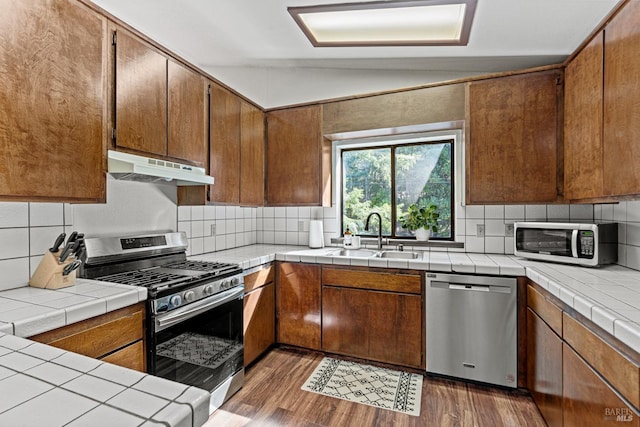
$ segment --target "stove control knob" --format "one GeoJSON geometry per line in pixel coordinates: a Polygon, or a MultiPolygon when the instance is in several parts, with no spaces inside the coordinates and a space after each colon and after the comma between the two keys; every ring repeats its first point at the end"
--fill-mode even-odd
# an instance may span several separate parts
{"type": "Polygon", "coordinates": [[[227,280],[226,280],[222,282],[221,287],[223,289],[229,289],[230,287],[230,282],[227,280]]]}
{"type": "Polygon", "coordinates": [[[231,285],[233,286],[237,286],[240,282],[240,281],[238,277],[235,277],[231,279],[231,285]]]}
{"type": "Polygon", "coordinates": [[[190,302],[194,301],[195,297],[195,293],[192,291],[188,291],[184,293],[184,298],[186,302],[190,302]]]}
{"type": "Polygon", "coordinates": [[[170,306],[175,307],[177,307],[181,305],[182,301],[182,299],[180,295],[174,295],[169,298],[169,302],[170,306]]]}
{"type": "Polygon", "coordinates": [[[214,291],[214,287],[211,285],[206,285],[203,290],[204,294],[207,295],[211,295],[214,291]]]}

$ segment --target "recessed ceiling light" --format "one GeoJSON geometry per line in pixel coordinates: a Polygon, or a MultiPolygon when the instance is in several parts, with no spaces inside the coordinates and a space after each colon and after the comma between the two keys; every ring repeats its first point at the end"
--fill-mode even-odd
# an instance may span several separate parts
{"type": "Polygon", "coordinates": [[[454,45],[467,46],[468,40],[477,0],[409,0],[407,1],[383,1],[298,7],[289,7],[288,11],[314,46],[417,46],[440,45],[450,46],[454,45]]]}

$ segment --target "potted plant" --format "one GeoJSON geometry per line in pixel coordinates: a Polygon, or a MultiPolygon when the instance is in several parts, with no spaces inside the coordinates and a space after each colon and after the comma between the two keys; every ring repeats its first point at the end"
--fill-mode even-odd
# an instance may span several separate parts
{"type": "Polygon", "coordinates": [[[438,209],[437,206],[431,203],[426,206],[419,207],[416,203],[409,205],[408,211],[398,219],[402,227],[411,231],[415,230],[416,240],[421,241],[428,241],[431,232],[437,232],[438,228],[437,222],[439,217],[438,209]]]}

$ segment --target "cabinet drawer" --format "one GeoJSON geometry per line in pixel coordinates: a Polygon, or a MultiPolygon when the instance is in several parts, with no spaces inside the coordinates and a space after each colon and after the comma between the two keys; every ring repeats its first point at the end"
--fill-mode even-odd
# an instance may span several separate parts
{"type": "Polygon", "coordinates": [[[145,354],[143,341],[138,341],[113,353],[101,358],[101,360],[107,362],[141,372],[146,372],[145,354]]]}
{"type": "Polygon", "coordinates": [[[255,289],[265,285],[274,281],[274,269],[271,265],[265,268],[260,270],[253,273],[248,274],[244,276],[244,286],[245,294],[255,289]]]}
{"type": "Polygon", "coordinates": [[[623,396],[636,408],[640,407],[640,367],[636,364],[569,315],[564,312],[563,321],[564,339],[572,348],[598,372],[623,396]]]}
{"type": "Polygon", "coordinates": [[[540,292],[533,288],[531,284],[528,284],[527,289],[527,302],[529,307],[553,329],[553,331],[561,337],[563,336],[562,321],[562,309],[548,299],[540,292]]]}
{"type": "Polygon", "coordinates": [[[144,336],[144,302],[137,305],[125,308],[48,332],[29,338],[35,341],[43,343],[59,348],[95,358],[99,358],[124,347],[136,341],[143,340],[144,336]]]}
{"type": "Polygon", "coordinates": [[[322,281],[324,285],[330,285],[353,288],[416,294],[421,294],[421,278],[418,274],[387,273],[353,270],[340,269],[328,267],[323,267],[322,274],[322,281]]]}

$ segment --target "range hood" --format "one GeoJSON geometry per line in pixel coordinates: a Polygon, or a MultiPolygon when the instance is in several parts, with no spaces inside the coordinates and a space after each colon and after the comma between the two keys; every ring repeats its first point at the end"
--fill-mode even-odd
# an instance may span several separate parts
{"type": "Polygon", "coordinates": [[[128,180],[142,182],[174,182],[180,186],[189,186],[214,184],[214,178],[207,175],[205,169],[179,163],[151,158],[110,150],[108,150],[108,173],[118,180],[128,180]]]}

